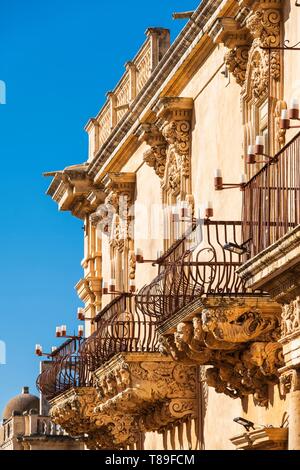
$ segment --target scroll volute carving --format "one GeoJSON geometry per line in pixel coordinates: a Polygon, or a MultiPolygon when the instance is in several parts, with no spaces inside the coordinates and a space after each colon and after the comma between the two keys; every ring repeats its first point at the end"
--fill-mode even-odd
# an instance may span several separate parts
{"type": "Polygon", "coordinates": [[[245,93],[250,93],[246,88],[251,88],[253,92],[254,98],[260,98],[268,92],[269,78],[269,70],[270,72],[270,78],[277,82],[280,78],[280,55],[279,51],[269,51],[263,48],[276,47],[280,45],[280,33],[281,11],[282,2],[279,0],[274,2],[257,2],[253,11],[246,20],[246,25],[253,39],[253,42],[249,54],[249,59],[247,68],[245,93]]]}
{"type": "Polygon", "coordinates": [[[217,26],[219,30],[217,35],[215,38],[215,42],[219,43],[223,43],[228,50],[225,55],[224,61],[230,73],[232,73],[239,85],[243,86],[245,82],[247,65],[248,63],[249,50],[251,46],[251,41],[249,37],[249,33],[247,29],[242,27],[234,18],[219,18],[217,26]]]}
{"type": "Polygon", "coordinates": [[[95,372],[95,383],[98,393],[98,405],[95,409],[94,421],[98,428],[104,428],[109,429],[114,445],[122,447],[136,443],[140,433],[150,431],[162,431],[189,419],[196,418],[197,405],[196,400],[196,369],[193,365],[188,367],[176,363],[169,359],[163,358],[158,354],[135,357],[129,355],[117,358],[111,367],[95,372]]]}
{"type": "Polygon", "coordinates": [[[167,147],[167,142],[162,134],[158,128],[155,124],[142,124],[142,131],[140,137],[140,141],[145,141],[150,148],[144,154],[144,162],[154,169],[157,176],[161,179],[163,179],[165,174],[166,161],[167,147]]]}
{"type": "Polygon", "coordinates": [[[113,242],[117,241],[117,242],[121,252],[123,250],[125,240],[131,239],[130,223],[132,219],[131,209],[133,204],[136,185],[136,174],[132,173],[109,173],[105,179],[104,183],[107,196],[104,207],[101,207],[98,212],[100,217],[94,216],[94,223],[101,221],[101,215],[102,217],[102,224],[106,233],[109,234],[113,242]]]}
{"type": "Polygon", "coordinates": [[[164,97],[159,100],[154,110],[158,119],[157,124],[167,144],[166,165],[162,186],[163,190],[169,191],[175,196],[181,195],[183,201],[188,193],[190,195],[190,175],[191,141],[192,119],[194,102],[192,98],[164,97]]]}
{"type": "Polygon", "coordinates": [[[219,393],[223,393],[233,398],[242,398],[252,394],[257,404],[263,406],[268,404],[268,385],[278,383],[279,375],[279,370],[283,365],[283,356],[282,347],[279,342],[280,336],[280,319],[279,315],[264,313],[257,309],[246,309],[242,312],[224,308],[216,309],[204,309],[201,315],[197,316],[191,321],[182,323],[177,326],[177,331],[174,336],[174,340],[164,341],[164,345],[175,360],[183,362],[190,362],[213,367],[207,371],[207,383],[219,393]]]}

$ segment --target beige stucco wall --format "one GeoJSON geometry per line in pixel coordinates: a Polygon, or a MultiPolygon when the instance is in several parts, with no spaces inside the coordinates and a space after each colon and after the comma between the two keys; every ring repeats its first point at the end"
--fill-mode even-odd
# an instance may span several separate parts
{"type": "MultiPolygon", "coordinates": [[[[283,97],[287,102],[289,104],[291,98],[294,97],[300,99],[300,62],[299,58],[300,51],[284,51],[284,92],[283,97]]],[[[288,0],[284,2],[284,38],[289,41],[289,46],[293,46],[299,42],[300,18],[299,7],[296,7],[294,1],[288,0]]],[[[292,130],[287,132],[289,137],[290,137],[294,134],[292,130]]]]}
{"type": "Polygon", "coordinates": [[[240,220],[241,212],[242,195],[239,189],[218,192],[214,191],[214,178],[216,169],[222,169],[225,183],[239,183],[241,175],[244,171],[244,165],[242,157],[243,151],[242,147],[243,137],[242,117],[240,103],[240,88],[232,76],[228,79],[222,74],[224,59],[224,46],[217,46],[183,91],[181,95],[185,97],[192,97],[194,101],[194,113],[192,139],[192,186],[196,207],[205,209],[207,201],[212,201],[214,208],[214,219],[219,220],[240,220]]]}

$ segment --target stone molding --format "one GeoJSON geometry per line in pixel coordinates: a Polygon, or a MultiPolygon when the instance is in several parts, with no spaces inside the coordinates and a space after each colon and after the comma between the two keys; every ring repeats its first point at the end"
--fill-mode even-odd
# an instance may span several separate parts
{"type": "Polygon", "coordinates": [[[288,444],[288,428],[280,428],[266,427],[264,428],[254,430],[235,437],[231,439],[232,444],[236,447],[236,450],[287,450],[288,444]]]}
{"type": "Polygon", "coordinates": [[[197,45],[200,41],[209,41],[209,38],[203,30],[204,26],[207,30],[213,22],[213,18],[218,15],[218,10],[223,0],[210,0],[201,4],[196,10],[192,21],[189,22],[161,60],[160,66],[155,69],[151,78],[145,86],[144,92],[140,94],[132,104],[131,111],[126,118],[121,121],[111,134],[109,138],[99,153],[90,164],[89,169],[89,174],[96,178],[100,177],[102,167],[123,140],[125,135],[130,135],[136,128],[136,123],[139,117],[147,108],[152,99],[154,100],[160,95],[162,87],[167,80],[175,80],[174,76],[179,67],[180,63],[183,63],[183,58],[189,58],[192,48],[197,45]]]}

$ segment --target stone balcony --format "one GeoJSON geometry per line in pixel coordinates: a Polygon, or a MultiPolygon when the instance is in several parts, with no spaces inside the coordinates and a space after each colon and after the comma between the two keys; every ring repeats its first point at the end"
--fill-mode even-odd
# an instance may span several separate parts
{"type": "Polygon", "coordinates": [[[93,387],[73,388],[55,398],[50,402],[51,408],[50,412],[52,421],[62,426],[73,436],[85,436],[85,442],[90,449],[124,449],[138,442],[142,434],[148,431],[156,431],[160,432],[173,426],[197,417],[196,386],[196,367],[178,364],[169,357],[165,357],[158,353],[121,353],[114,357],[93,373],[93,387]]]}
{"type": "Polygon", "coordinates": [[[246,284],[237,276],[236,271],[242,264],[243,255],[225,249],[229,242],[238,244],[241,234],[241,224],[237,222],[208,221],[194,228],[195,235],[176,243],[173,250],[160,260],[159,274],[152,283],[142,289],[137,295],[137,306],[143,313],[156,318],[163,348],[179,363],[212,367],[207,370],[207,383],[219,393],[223,393],[233,398],[242,398],[253,395],[257,405],[268,406],[269,385],[279,383],[279,370],[283,365],[282,345],[279,341],[281,336],[281,306],[262,291],[247,288],[246,284]]]}

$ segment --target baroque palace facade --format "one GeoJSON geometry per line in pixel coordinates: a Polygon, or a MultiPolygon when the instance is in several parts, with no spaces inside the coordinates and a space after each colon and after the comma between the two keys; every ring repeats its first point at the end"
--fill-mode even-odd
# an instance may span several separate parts
{"type": "MultiPolygon", "coordinates": [[[[69,211],[84,222],[84,275],[75,288],[85,307],[78,309],[78,318],[85,322],[85,340],[80,329],[77,337],[67,338],[64,327],[56,332],[67,340],[43,362],[38,384],[44,398],[50,402],[50,419],[90,449],[300,449],[300,248],[300,137],[295,129],[299,115],[300,81],[300,52],[298,47],[300,26],[300,10],[294,0],[203,0],[172,45],[168,29],[159,28],[147,29],[145,42],[133,60],[127,63],[125,73],[97,116],[88,122],[89,154],[86,162],[46,175],[53,178],[48,193],[63,211],[69,211]]],[[[43,355],[42,348],[37,346],[37,355],[43,355]]]]}

